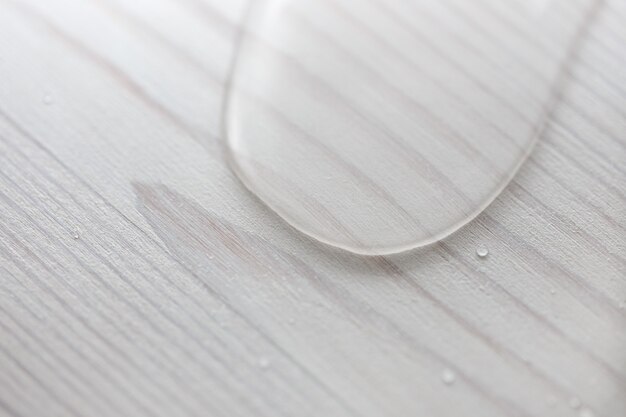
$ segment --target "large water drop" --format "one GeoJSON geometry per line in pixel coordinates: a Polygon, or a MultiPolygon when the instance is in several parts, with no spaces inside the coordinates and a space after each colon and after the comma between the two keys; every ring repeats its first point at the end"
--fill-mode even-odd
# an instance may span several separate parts
{"type": "Polygon", "coordinates": [[[586,26],[601,2],[594,0],[256,0],[253,5],[242,37],[225,108],[225,126],[234,169],[247,187],[294,227],[325,243],[363,254],[388,254],[430,244],[454,232],[479,214],[506,186],[530,152],[553,104],[560,81],[586,26]]]}

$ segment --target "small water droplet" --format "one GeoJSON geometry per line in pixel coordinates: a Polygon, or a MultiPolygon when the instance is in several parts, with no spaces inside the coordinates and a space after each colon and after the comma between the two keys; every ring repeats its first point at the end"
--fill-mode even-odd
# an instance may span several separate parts
{"type": "Polygon", "coordinates": [[[261,359],[260,357],[258,364],[261,369],[265,369],[269,368],[270,364],[269,358],[263,357],[261,359]]]}
{"type": "Polygon", "coordinates": [[[53,98],[51,94],[45,94],[43,98],[43,103],[46,105],[51,105],[53,102],[53,98]]]}
{"type": "Polygon", "coordinates": [[[476,252],[476,253],[479,258],[486,258],[489,254],[489,250],[485,245],[481,245],[477,247],[476,252]]]}
{"type": "Polygon", "coordinates": [[[449,369],[445,369],[442,373],[441,377],[443,382],[447,385],[451,385],[455,382],[456,378],[456,377],[455,373],[451,370],[449,369]]]}
{"type": "Polygon", "coordinates": [[[581,402],[579,398],[577,397],[571,397],[569,401],[569,404],[572,409],[577,409],[581,406],[581,402]]]}
{"type": "Polygon", "coordinates": [[[76,229],[71,232],[72,234],[73,239],[77,240],[78,239],[80,238],[80,233],[78,229],[76,229]]]}
{"type": "Polygon", "coordinates": [[[586,408],[581,409],[580,413],[579,414],[580,417],[594,417],[595,415],[591,409],[584,407],[586,408]]]}

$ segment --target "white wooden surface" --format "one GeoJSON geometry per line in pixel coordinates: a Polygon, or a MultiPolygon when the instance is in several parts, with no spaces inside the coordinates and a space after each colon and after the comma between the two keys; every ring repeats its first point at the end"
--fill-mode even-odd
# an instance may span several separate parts
{"type": "Polygon", "coordinates": [[[626,1],[609,0],[582,46],[556,111],[533,154],[511,185],[477,220],[437,245],[393,257],[364,258],[327,248],[294,231],[247,192],[226,166],[219,126],[223,87],[245,1],[207,0],[1,0],[0,5],[0,415],[5,416],[381,416],[626,416],[626,1]],[[474,252],[481,243],[489,246],[490,256],[480,260],[474,252]]]}

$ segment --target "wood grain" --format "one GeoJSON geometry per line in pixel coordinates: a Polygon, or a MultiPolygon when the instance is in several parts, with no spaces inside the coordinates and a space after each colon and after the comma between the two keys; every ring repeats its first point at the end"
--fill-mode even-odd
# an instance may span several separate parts
{"type": "MultiPolygon", "coordinates": [[[[573,416],[590,412],[597,416],[626,416],[626,70],[626,2],[609,0],[580,49],[556,109],[529,160],[499,198],[471,224],[438,244],[399,256],[364,258],[327,248],[293,230],[242,187],[226,163],[220,131],[220,110],[237,30],[246,5],[244,1],[196,0],[111,0],[69,1],[1,0],[0,5],[0,325],[0,415],[13,416],[208,416],[406,416],[573,416]],[[489,257],[480,260],[474,252],[480,243],[489,246],[489,257]],[[449,386],[441,380],[446,369],[456,377],[449,386]]],[[[512,12],[501,6],[502,19],[512,12]]]]}

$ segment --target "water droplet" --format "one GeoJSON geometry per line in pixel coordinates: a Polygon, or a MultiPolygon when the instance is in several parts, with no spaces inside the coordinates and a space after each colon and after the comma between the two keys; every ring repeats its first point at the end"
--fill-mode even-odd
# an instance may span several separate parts
{"type": "Polygon", "coordinates": [[[49,105],[53,104],[53,98],[51,94],[45,94],[43,98],[43,102],[45,105],[49,105]]]}
{"type": "Polygon", "coordinates": [[[265,369],[269,368],[270,364],[269,358],[263,357],[261,359],[260,357],[258,364],[261,369],[265,369]]]}
{"type": "Polygon", "coordinates": [[[451,370],[449,369],[445,369],[442,373],[441,377],[443,382],[447,385],[451,385],[455,382],[456,378],[456,377],[455,373],[451,370]]]}
{"type": "Polygon", "coordinates": [[[472,2],[430,0],[414,1],[294,0],[261,0],[253,2],[234,68],[223,117],[233,169],[249,189],[294,227],[318,240],[359,254],[376,255],[395,253],[433,243],[450,234],[474,218],[498,196],[530,153],[566,67],[570,64],[571,48],[583,29],[579,25],[598,0],[542,2],[542,13],[517,1],[511,5],[495,0],[472,2]]]}
{"type": "Polygon", "coordinates": [[[74,229],[71,233],[73,238],[76,240],[80,238],[80,231],[78,229],[74,229]]]}
{"type": "Polygon", "coordinates": [[[587,408],[584,408],[580,410],[579,416],[582,417],[594,417],[594,415],[595,415],[591,409],[587,408]]]}
{"type": "Polygon", "coordinates": [[[485,245],[481,245],[477,247],[476,252],[477,256],[481,258],[486,258],[489,254],[489,250],[485,245]]]}
{"type": "Polygon", "coordinates": [[[572,409],[577,409],[581,406],[581,402],[579,398],[577,397],[571,397],[569,401],[569,404],[572,409]]]}

